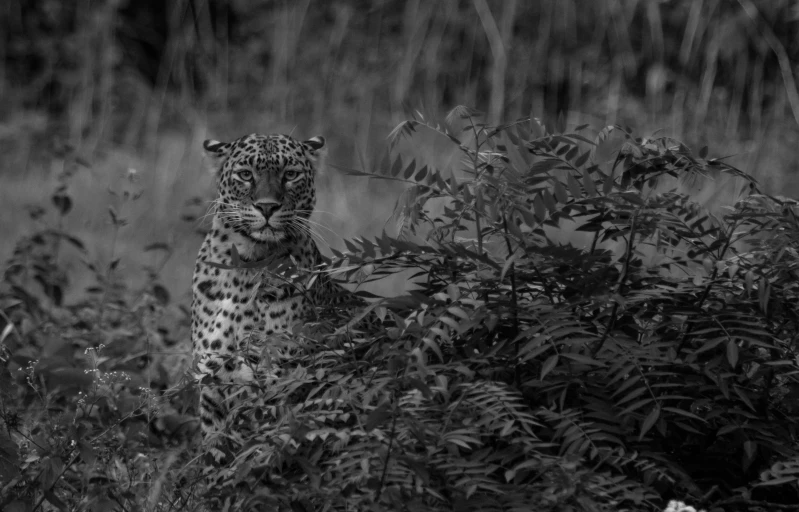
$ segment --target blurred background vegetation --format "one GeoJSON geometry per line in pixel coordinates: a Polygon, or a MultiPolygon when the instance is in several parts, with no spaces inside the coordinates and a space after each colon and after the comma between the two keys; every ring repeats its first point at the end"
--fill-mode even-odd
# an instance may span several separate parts
{"type": "MultiPolygon", "coordinates": [[[[206,138],[231,139],[250,132],[290,132],[302,138],[322,133],[328,140],[331,164],[375,171],[381,164],[389,131],[416,109],[434,119],[460,103],[486,111],[490,124],[531,114],[552,126],[625,124],[639,132],[673,136],[695,147],[704,145],[765,183],[765,191],[793,196],[799,98],[793,72],[799,55],[799,8],[793,0],[283,0],[5,0],[0,7],[0,184],[0,258],[7,259],[18,236],[40,222],[55,222],[30,205],[46,203],[59,185],[74,199],[74,208],[61,227],[89,242],[91,255],[104,265],[120,257],[119,269],[134,278],[145,264],[160,268],[162,281],[179,301],[187,303],[190,277],[202,227],[199,221],[213,192],[213,180],[201,160],[200,142],[206,138]],[[128,223],[115,237],[119,224],[107,214],[109,206],[128,223]],[[155,243],[167,243],[170,257],[144,248],[155,243]]],[[[385,227],[398,193],[382,184],[345,177],[331,168],[319,181],[321,234],[336,247],[341,237],[376,233],[385,227]]],[[[706,201],[735,194],[724,182],[715,182],[702,192],[706,201]]],[[[437,153],[435,140],[422,150],[437,153]]]]}

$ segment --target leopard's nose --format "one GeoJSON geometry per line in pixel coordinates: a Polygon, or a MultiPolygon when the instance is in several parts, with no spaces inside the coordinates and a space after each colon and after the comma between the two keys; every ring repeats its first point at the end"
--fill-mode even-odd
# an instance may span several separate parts
{"type": "Polygon", "coordinates": [[[263,215],[264,219],[268,221],[273,214],[281,207],[280,203],[269,201],[262,202],[258,202],[253,206],[263,215]]]}

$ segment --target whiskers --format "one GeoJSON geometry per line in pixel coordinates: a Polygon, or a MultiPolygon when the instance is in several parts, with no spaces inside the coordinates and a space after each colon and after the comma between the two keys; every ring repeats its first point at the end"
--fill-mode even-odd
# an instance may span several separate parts
{"type": "Polygon", "coordinates": [[[326,245],[330,245],[325,236],[324,236],[318,231],[323,230],[334,237],[334,239],[342,240],[342,235],[327,225],[321,223],[311,219],[310,216],[314,213],[319,213],[328,215],[344,222],[344,219],[340,216],[331,212],[319,210],[295,210],[295,214],[301,214],[294,218],[306,226],[309,231],[313,231],[319,241],[324,243],[326,245]],[[305,213],[308,216],[300,216],[305,213]]]}
{"type": "Polygon", "coordinates": [[[318,233],[314,230],[314,226],[305,219],[300,217],[293,217],[286,226],[287,231],[293,231],[299,235],[305,235],[315,241],[316,244],[327,245],[328,243],[323,236],[318,233]]]}
{"type": "Polygon", "coordinates": [[[315,209],[317,210],[308,210],[298,209],[294,211],[297,213],[311,215],[314,213],[322,214],[331,216],[342,222],[347,222],[344,218],[339,215],[329,211],[321,210],[315,209]]]}
{"type": "Polygon", "coordinates": [[[241,214],[241,207],[237,204],[224,202],[216,198],[215,200],[211,201],[205,214],[197,220],[202,223],[208,217],[214,218],[217,217],[224,221],[237,227],[239,227],[244,223],[241,214]]]}
{"type": "MultiPolygon", "coordinates": [[[[341,235],[330,227],[315,220],[305,217],[314,212],[310,210],[296,210],[291,213],[286,212],[279,217],[289,217],[284,219],[279,218],[275,219],[279,225],[284,223],[283,227],[274,228],[278,231],[282,229],[288,232],[292,232],[299,238],[309,238],[321,246],[330,246],[330,240],[341,239],[341,235]]],[[[220,198],[211,201],[205,214],[197,220],[201,222],[208,218],[219,219],[233,229],[248,231],[252,229],[247,219],[251,216],[246,209],[242,208],[241,204],[224,202],[220,198]]],[[[275,244],[279,247],[283,245],[288,241],[281,240],[276,231],[274,239],[269,238],[269,243],[275,244]]],[[[321,212],[336,217],[341,218],[330,212],[321,212]]]]}

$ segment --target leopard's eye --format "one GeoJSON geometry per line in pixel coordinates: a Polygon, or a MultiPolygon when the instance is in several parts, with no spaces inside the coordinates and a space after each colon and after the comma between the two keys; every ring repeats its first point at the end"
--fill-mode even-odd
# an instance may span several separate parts
{"type": "Polygon", "coordinates": [[[300,176],[300,172],[295,170],[288,170],[286,171],[285,171],[283,176],[286,181],[292,181],[296,179],[300,176]]]}
{"type": "Polygon", "coordinates": [[[241,170],[236,173],[237,178],[243,181],[248,181],[252,179],[253,178],[253,174],[251,171],[247,170],[241,170]]]}

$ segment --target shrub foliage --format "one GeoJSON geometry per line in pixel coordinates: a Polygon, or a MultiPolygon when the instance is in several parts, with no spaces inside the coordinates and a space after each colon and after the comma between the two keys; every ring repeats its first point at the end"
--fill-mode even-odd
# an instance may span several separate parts
{"type": "Polygon", "coordinates": [[[123,359],[118,343],[149,336],[120,312],[115,326],[127,325],[127,339],[109,328],[109,313],[81,324],[88,334],[58,333],[81,351],[104,343],[111,355],[93,360],[71,356],[69,365],[89,364],[92,373],[76,375],[99,405],[94,413],[86,410],[86,395],[70,395],[70,386],[52,384],[57,365],[37,331],[18,319],[63,326],[77,317],[34,308],[7,272],[3,298],[4,382],[0,466],[4,509],[46,502],[57,507],[130,510],[145,502],[150,509],[194,509],[211,500],[221,506],[271,510],[597,510],[661,510],[673,496],[709,509],[744,510],[754,505],[784,507],[799,501],[794,396],[797,362],[793,343],[797,329],[795,272],[799,235],[794,201],[763,194],[753,178],[725,163],[668,138],[638,138],[622,127],[606,127],[597,134],[582,126],[569,133],[550,133],[534,118],[499,126],[484,125],[478,112],[459,106],[440,128],[418,115],[391,133],[392,163],[378,174],[348,169],[349,174],[408,184],[397,206],[398,234],[351,240],[319,272],[334,273],[350,283],[362,283],[405,271],[415,290],[398,297],[369,297],[367,305],[344,311],[319,308],[317,317],[267,344],[265,351],[277,370],[254,385],[239,410],[255,420],[242,449],[221,466],[185,447],[193,432],[190,382],[157,394],[112,377],[123,359]],[[693,200],[683,184],[727,175],[742,187],[736,204],[714,212],[693,200]],[[447,137],[460,157],[450,170],[398,153],[406,142],[426,137],[447,137]],[[610,137],[623,139],[619,149],[607,158],[610,137]]]}

